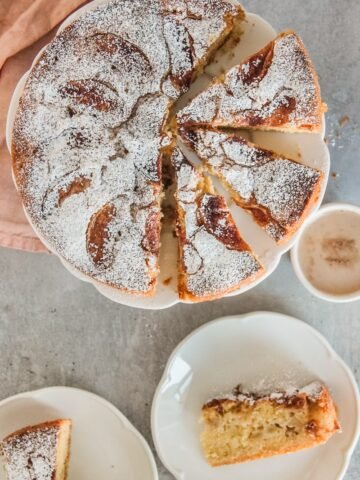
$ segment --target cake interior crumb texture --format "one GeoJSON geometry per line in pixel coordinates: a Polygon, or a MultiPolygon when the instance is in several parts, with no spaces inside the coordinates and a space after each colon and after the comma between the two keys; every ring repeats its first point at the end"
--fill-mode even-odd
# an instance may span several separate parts
{"type": "Polygon", "coordinates": [[[336,409],[327,388],[316,382],[302,389],[292,392],[276,392],[270,395],[262,396],[237,391],[227,397],[216,398],[204,405],[202,412],[204,427],[201,438],[202,447],[208,463],[213,466],[237,463],[293,452],[323,444],[336,432],[340,430],[336,409]]]}

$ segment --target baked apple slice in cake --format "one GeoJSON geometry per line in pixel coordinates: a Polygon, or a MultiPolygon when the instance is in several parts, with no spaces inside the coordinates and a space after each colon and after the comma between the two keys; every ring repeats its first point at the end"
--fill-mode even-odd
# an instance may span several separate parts
{"type": "Polygon", "coordinates": [[[252,250],[242,238],[240,233],[236,226],[225,200],[222,196],[214,194],[210,180],[206,177],[188,161],[179,149],[175,148],[170,161],[175,171],[176,184],[177,222],[177,233],[179,244],[179,268],[178,289],[180,298],[193,302],[197,302],[215,299],[237,290],[246,284],[253,281],[265,271],[252,250]]]}

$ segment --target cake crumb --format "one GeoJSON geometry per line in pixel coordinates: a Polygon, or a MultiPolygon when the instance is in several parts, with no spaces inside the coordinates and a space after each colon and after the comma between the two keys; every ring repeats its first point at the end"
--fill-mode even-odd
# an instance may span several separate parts
{"type": "Polygon", "coordinates": [[[341,117],[340,116],[339,123],[340,128],[344,128],[350,121],[350,119],[348,115],[345,115],[341,117]]]}
{"type": "Polygon", "coordinates": [[[170,277],[166,278],[164,281],[163,279],[163,283],[166,287],[167,286],[171,283],[172,279],[172,277],[170,277]]]}

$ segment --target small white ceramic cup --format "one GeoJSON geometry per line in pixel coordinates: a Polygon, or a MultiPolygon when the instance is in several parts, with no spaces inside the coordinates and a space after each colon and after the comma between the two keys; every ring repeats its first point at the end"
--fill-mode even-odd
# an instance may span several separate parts
{"type": "Polygon", "coordinates": [[[299,252],[299,248],[304,234],[310,226],[316,222],[319,218],[332,212],[346,211],[354,213],[360,216],[360,207],[351,204],[337,203],[330,203],[323,206],[311,217],[302,230],[295,244],[290,253],[292,265],[299,280],[313,295],[324,300],[337,303],[345,303],[360,300],[360,290],[345,294],[332,294],[321,290],[315,287],[305,275],[300,261],[299,252]]]}

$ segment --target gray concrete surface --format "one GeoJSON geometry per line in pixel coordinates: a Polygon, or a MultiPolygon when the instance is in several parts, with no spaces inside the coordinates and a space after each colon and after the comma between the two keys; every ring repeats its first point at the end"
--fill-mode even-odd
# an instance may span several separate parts
{"type": "MultiPolygon", "coordinates": [[[[102,297],[91,287],[70,276],[53,256],[37,255],[0,249],[0,397],[4,398],[17,392],[53,385],[67,385],[87,389],[105,397],[119,407],[151,443],[150,424],[150,407],[153,394],[168,356],[179,341],[195,328],[219,316],[258,310],[272,310],[292,315],[307,321],[325,335],[337,351],[352,368],[359,381],[360,375],[360,303],[337,305],[326,303],[311,296],[298,282],[292,270],[288,256],[284,257],[277,271],[257,288],[241,296],[215,302],[211,304],[191,306],[179,305],[167,311],[151,312],[136,310],[114,304],[102,297]]],[[[332,158],[332,171],[339,175],[335,178],[330,177],[326,201],[340,200],[360,204],[360,130],[359,79],[360,75],[359,0],[266,0],[243,1],[249,10],[260,14],[280,30],[289,27],[296,29],[303,37],[321,77],[323,95],[329,105],[328,136],[332,158]],[[339,121],[346,114],[350,120],[346,126],[340,129],[339,121]]],[[[357,448],[345,480],[358,480],[360,476],[360,452],[357,448]]],[[[174,478],[159,464],[160,480],[168,480],[174,478]]]]}

